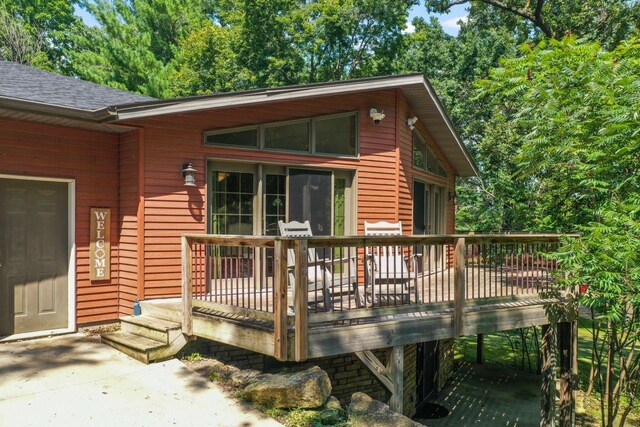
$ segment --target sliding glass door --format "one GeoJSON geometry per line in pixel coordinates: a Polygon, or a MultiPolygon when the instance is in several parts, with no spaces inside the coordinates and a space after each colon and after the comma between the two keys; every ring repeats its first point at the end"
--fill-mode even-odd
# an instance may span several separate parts
{"type": "MultiPolygon", "coordinates": [[[[417,235],[426,235],[443,234],[445,227],[444,221],[445,217],[443,196],[444,198],[444,188],[433,184],[429,184],[419,181],[414,181],[413,229],[413,233],[417,235]]],[[[423,258],[426,269],[432,270],[441,263],[443,252],[441,247],[434,248],[422,247],[417,247],[416,252],[423,254],[423,258]]]]}

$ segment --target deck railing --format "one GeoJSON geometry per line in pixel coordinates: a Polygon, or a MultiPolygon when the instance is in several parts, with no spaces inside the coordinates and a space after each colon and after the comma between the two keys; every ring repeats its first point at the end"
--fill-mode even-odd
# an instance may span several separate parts
{"type": "Polygon", "coordinates": [[[283,360],[287,358],[287,331],[291,325],[294,330],[294,351],[296,360],[305,360],[307,327],[316,323],[350,320],[392,313],[407,313],[437,307],[453,310],[456,335],[462,334],[465,301],[526,295],[535,296],[552,289],[558,265],[550,255],[557,247],[561,236],[550,234],[520,234],[468,235],[321,237],[295,238],[207,235],[183,235],[183,332],[192,335],[192,306],[202,307],[228,315],[265,323],[275,331],[274,357],[283,360]]]}

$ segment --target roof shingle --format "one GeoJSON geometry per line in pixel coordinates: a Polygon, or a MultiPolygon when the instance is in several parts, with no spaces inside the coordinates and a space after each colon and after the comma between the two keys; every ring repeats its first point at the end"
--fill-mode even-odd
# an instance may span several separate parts
{"type": "Polygon", "coordinates": [[[136,94],[81,80],[77,78],[60,75],[12,62],[6,61],[0,61],[0,97],[12,98],[53,105],[74,108],[89,111],[96,111],[112,105],[154,100],[154,98],[136,94]]]}

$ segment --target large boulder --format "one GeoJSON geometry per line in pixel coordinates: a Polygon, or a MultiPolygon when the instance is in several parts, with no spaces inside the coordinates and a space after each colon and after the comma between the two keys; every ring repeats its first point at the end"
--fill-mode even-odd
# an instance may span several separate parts
{"type": "Polygon", "coordinates": [[[349,418],[352,427],[387,427],[391,426],[398,427],[420,427],[423,425],[413,421],[409,418],[393,411],[384,403],[373,399],[364,393],[357,392],[352,395],[351,402],[348,408],[349,418]]]}
{"type": "Polygon", "coordinates": [[[245,399],[255,404],[272,408],[320,408],[331,394],[331,384],[328,376],[325,371],[316,366],[313,367],[302,371],[283,374],[267,374],[261,375],[245,388],[242,394],[245,399]]]}

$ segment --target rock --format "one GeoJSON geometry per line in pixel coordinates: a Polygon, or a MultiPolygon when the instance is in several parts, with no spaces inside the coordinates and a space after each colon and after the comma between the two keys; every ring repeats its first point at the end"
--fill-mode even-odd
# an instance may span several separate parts
{"type": "Polygon", "coordinates": [[[233,385],[240,388],[243,388],[256,381],[257,381],[262,374],[261,372],[256,370],[249,369],[247,370],[242,370],[235,372],[231,373],[230,379],[233,385]]]}
{"type": "Polygon", "coordinates": [[[351,403],[348,408],[349,418],[352,427],[386,427],[390,426],[399,427],[421,427],[422,425],[400,414],[393,411],[385,404],[379,401],[375,400],[363,393],[357,392],[352,395],[351,403]]]}
{"type": "Polygon", "coordinates": [[[341,410],[342,409],[341,405],[339,401],[336,397],[332,396],[330,396],[324,405],[324,408],[329,409],[341,410]]]}
{"type": "Polygon", "coordinates": [[[331,384],[326,372],[315,366],[304,371],[282,374],[265,374],[258,377],[255,382],[248,385],[242,393],[243,398],[255,404],[271,408],[317,408],[322,406],[330,395],[331,391],[331,384]]]}

